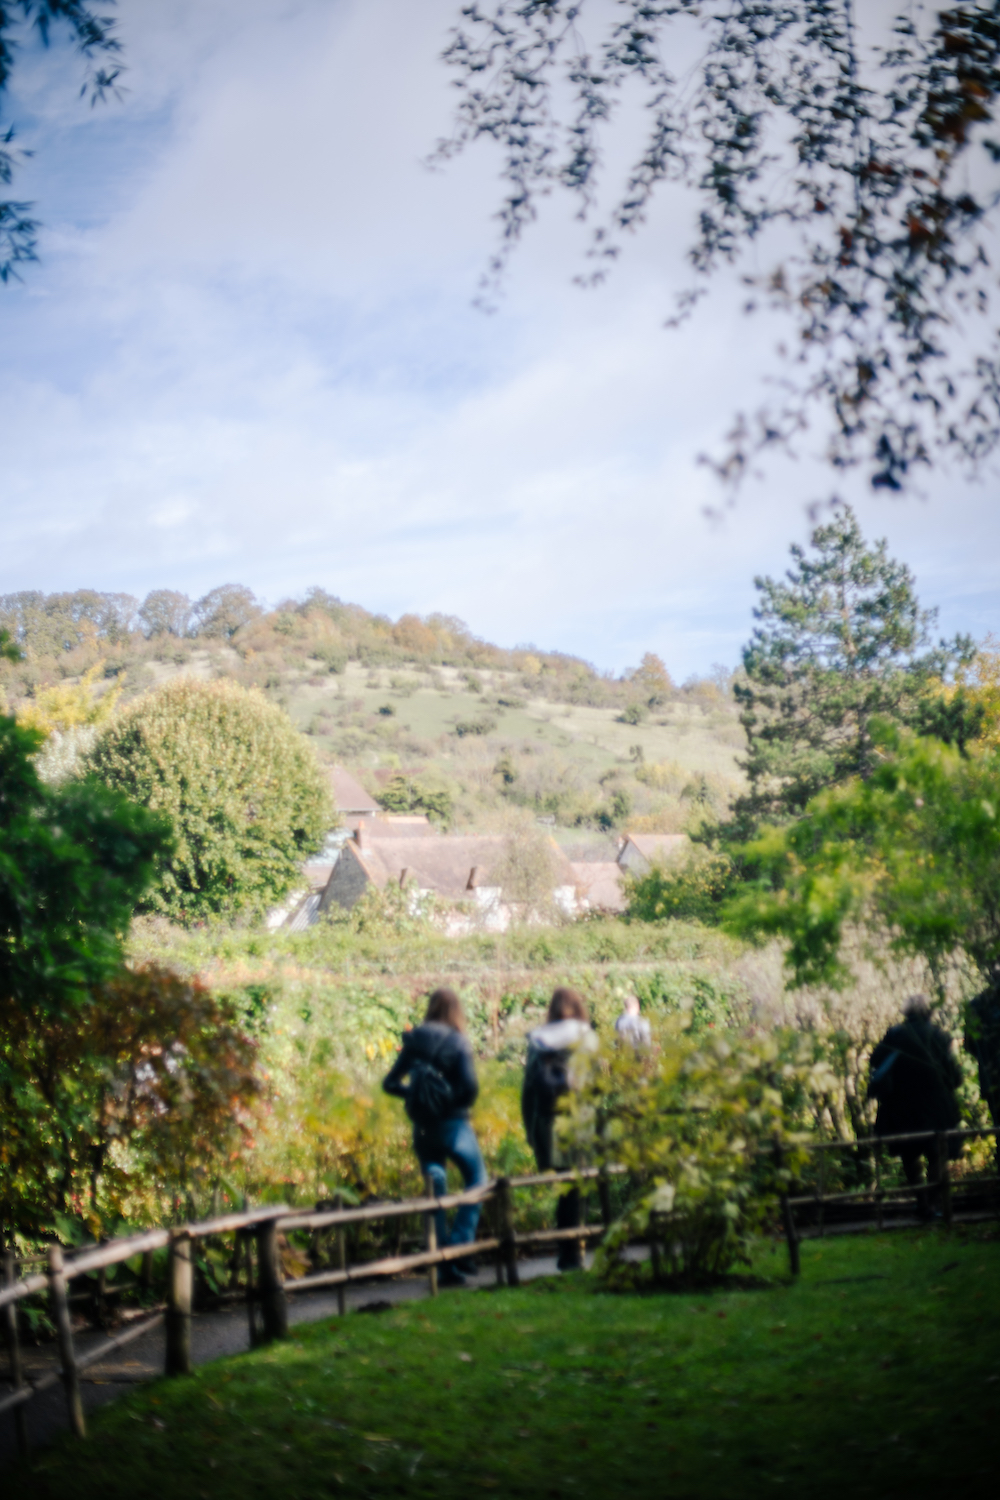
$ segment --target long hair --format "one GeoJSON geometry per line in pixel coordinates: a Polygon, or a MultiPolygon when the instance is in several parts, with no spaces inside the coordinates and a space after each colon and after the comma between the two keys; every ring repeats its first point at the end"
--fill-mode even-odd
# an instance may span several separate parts
{"type": "Polygon", "coordinates": [[[550,1002],[547,1018],[549,1022],[573,1019],[589,1022],[589,1018],[585,1002],[578,992],[568,986],[555,989],[550,1002]]]}
{"type": "Polygon", "coordinates": [[[459,1032],[465,1033],[465,1018],[461,1002],[456,992],[447,986],[435,990],[429,997],[425,1018],[425,1022],[437,1022],[446,1025],[459,1032]]]}

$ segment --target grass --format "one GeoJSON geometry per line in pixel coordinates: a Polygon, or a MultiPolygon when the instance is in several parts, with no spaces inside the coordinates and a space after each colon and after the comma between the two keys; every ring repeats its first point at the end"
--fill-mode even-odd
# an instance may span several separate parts
{"type": "Polygon", "coordinates": [[[201,1368],[192,1378],[150,1386],[99,1412],[85,1448],[68,1439],[10,1480],[9,1498],[207,1497],[424,1496],[444,1500],[492,1491],[502,1496],[663,1496],[729,1500],[791,1492],[810,1497],[951,1495],[965,1483],[989,1493],[1000,1404],[1000,1241],[993,1228],[817,1241],[804,1246],[801,1282],[785,1281],[783,1249],[764,1247],[756,1267],[765,1282],[698,1294],[608,1295],[583,1276],[488,1293],[446,1293],[438,1301],[296,1329],[290,1342],[201,1368]]]}

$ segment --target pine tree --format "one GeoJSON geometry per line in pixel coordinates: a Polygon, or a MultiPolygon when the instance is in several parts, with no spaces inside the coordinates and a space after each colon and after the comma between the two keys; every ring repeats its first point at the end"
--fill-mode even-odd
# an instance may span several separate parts
{"type": "Polygon", "coordinates": [[[733,685],[749,747],[742,763],[750,786],[734,803],[725,841],[750,838],[762,822],[785,822],[799,815],[816,792],[856,775],[867,779],[877,762],[872,721],[880,717],[906,723],[920,720],[941,682],[957,664],[970,660],[974,649],[966,637],[929,646],[937,611],[921,610],[909,568],[888,556],[886,540],[867,546],[851,507],[839,504],[830,523],[814,529],[808,550],[792,545],[793,564],[783,581],[761,576],[754,580],[760,597],[753,614],[759,623],[743,653],[745,679],[733,685]]]}

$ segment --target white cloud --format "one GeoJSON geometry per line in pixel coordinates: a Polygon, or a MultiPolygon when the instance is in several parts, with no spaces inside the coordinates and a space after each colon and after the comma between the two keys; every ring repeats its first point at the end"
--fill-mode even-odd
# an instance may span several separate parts
{"type": "MultiPolygon", "coordinates": [[[[830,478],[815,461],[774,465],[719,528],[707,525],[701,510],[719,499],[696,454],[716,444],[736,406],[755,407],[773,330],[740,317],[737,289],[722,287],[683,332],[663,332],[688,213],[669,202],[602,290],[585,294],[568,284],[580,232],[556,206],[518,256],[501,310],[489,318],[471,308],[478,273],[492,247],[496,184],[482,155],[429,175],[419,161],[447,123],[450,91],[436,57],[458,0],[212,0],[129,0],[120,7],[131,67],[126,105],[82,119],[34,65],[21,101],[35,112],[39,207],[53,226],[44,261],[0,306],[10,328],[0,386],[4,457],[4,536],[0,588],[180,586],[193,594],[238,577],[272,600],[316,583],[377,609],[458,612],[481,634],[507,642],[534,639],[619,668],[656,648],[678,675],[734,658],[749,629],[753,573],[783,568],[788,542],[808,532],[802,503],[830,492],[830,478]]],[[[994,488],[939,482],[928,504],[859,498],[866,526],[916,567],[925,601],[942,603],[942,625],[984,631],[996,618],[994,488]]]]}

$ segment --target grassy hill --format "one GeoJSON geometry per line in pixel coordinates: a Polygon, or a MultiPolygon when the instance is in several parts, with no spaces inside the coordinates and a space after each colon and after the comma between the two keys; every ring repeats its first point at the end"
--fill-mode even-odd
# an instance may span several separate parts
{"type": "Polygon", "coordinates": [[[85,591],[62,595],[24,594],[0,598],[0,624],[10,630],[25,652],[22,662],[0,664],[0,692],[15,709],[59,683],[72,682],[99,664],[103,691],[116,684],[124,701],[180,673],[233,679],[259,688],[284,707],[324,761],[349,766],[377,797],[395,775],[396,810],[419,809],[429,793],[454,827],[490,827],[513,805],[551,821],[563,842],[596,841],[615,830],[678,832],[707,808],[721,812],[740,779],[736,758],[743,740],[725,671],[676,686],[659,660],[648,654],[638,668],[615,679],[574,657],[527,648],[506,650],[475,639],[458,620],[404,616],[394,623],[316,590],[265,613],[245,590],[231,589],[230,612],[219,622],[199,601],[183,632],[149,627],[156,614],[129,597],[85,591]]]}

